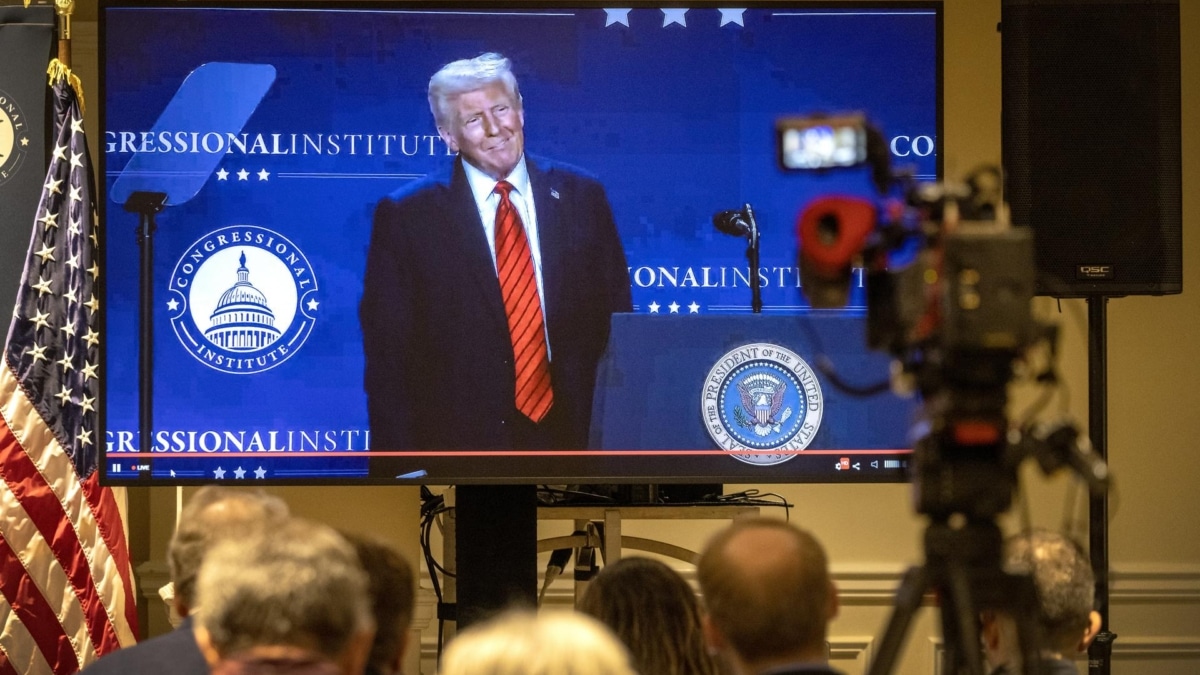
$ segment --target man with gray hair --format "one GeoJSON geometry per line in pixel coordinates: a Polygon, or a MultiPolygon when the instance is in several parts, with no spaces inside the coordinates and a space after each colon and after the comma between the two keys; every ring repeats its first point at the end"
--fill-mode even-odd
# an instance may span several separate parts
{"type": "Polygon", "coordinates": [[[351,545],[330,527],[296,518],[270,531],[259,531],[242,538],[226,540],[212,550],[206,558],[197,582],[197,596],[203,609],[196,626],[197,640],[215,675],[362,675],[367,662],[375,630],[368,593],[368,580],[351,545]]]}
{"type": "MultiPolygon", "coordinates": [[[[1075,542],[1056,532],[1045,530],[1036,530],[1031,533],[1015,536],[1005,544],[1005,568],[1009,573],[1027,574],[1032,577],[1037,597],[1037,613],[1032,619],[1037,622],[1044,641],[1037,648],[1042,657],[1040,672],[1044,675],[1074,675],[1078,672],[1072,657],[1085,651],[1101,627],[1101,617],[1093,608],[1095,586],[1094,577],[1087,554],[1075,542]]],[[[986,611],[981,614],[981,634],[986,658],[993,675],[1015,675],[1022,672],[1021,651],[1014,617],[1004,612],[986,611]]]]}
{"type": "Polygon", "coordinates": [[[288,507],[282,499],[257,491],[236,489],[218,486],[205,486],[196,491],[182,510],[167,552],[174,594],[173,609],[183,622],[169,633],[105,656],[83,670],[83,675],[126,675],[172,673],[179,675],[207,675],[209,668],[197,645],[193,631],[194,618],[198,611],[195,593],[196,579],[205,556],[215,545],[226,538],[242,536],[256,529],[274,527],[288,518],[288,507]]]}
{"type": "Polygon", "coordinates": [[[596,179],[575,168],[524,152],[524,104],[510,60],[492,52],[446,64],[429,81],[428,99],[439,134],[456,158],[447,166],[388,195],[376,207],[360,309],[365,355],[365,381],[372,446],[381,450],[430,449],[445,450],[576,449],[587,445],[597,365],[608,340],[611,314],[632,310],[629,275],[606,191],[596,179]],[[458,405],[464,386],[470,389],[470,405],[458,405]]]}

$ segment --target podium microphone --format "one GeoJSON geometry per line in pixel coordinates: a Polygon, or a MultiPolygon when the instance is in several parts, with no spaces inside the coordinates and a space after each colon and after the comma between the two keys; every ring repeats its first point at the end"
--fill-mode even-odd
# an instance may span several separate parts
{"type": "Polygon", "coordinates": [[[750,235],[750,226],[745,218],[743,210],[731,210],[721,211],[713,215],[713,224],[716,229],[721,232],[733,236],[744,237],[750,235]]]}
{"type": "Polygon", "coordinates": [[[721,211],[713,215],[713,225],[719,232],[748,239],[747,255],[749,266],[752,298],[751,303],[753,313],[761,313],[762,306],[759,269],[759,231],[751,205],[747,202],[742,209],[721,211]]]}

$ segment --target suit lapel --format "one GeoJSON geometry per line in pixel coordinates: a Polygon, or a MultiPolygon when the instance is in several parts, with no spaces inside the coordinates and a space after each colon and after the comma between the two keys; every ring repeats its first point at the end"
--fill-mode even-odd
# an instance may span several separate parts
{"type": "Polygon", "coordinates": [[[564,222],[560,190],[553,169],[544,171],[526,154],[526,164],[530,177],[537,217],[539,242],[542,265],[543,305],[552,346],[555,333],[554,326],[561,306],[562,284],[566,255],[568,230],[564,222]]]}
{"type": "Polygon", "coordinates": [[[452,226],[447,229],[446,236],[454,239],[448,243],[462,254],[461,264],[469,271],[471,282],[478,286],[486,314],[487,319],[496,322],[507,333],[507,322],[494,265],[477,206],[459,159],[455,160],[451,175],[446,212],[451,216],[447,220],[452,226]]]}

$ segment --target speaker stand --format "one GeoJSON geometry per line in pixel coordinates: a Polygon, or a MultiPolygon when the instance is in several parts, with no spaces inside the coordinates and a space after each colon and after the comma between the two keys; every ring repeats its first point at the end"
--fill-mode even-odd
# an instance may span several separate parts
{"type": "MultiPolygon", "coordinates": [[[[1091,496],[1089,502],[1089,541],[1090,559],[1096,582],[1096,609],[1100,614],[1102,621],[1100,632],[1089,647],[1089,675],[1110,675],[1112,644],[1117,635],[1109,630],[1108,500],[1106,492],[1096,496],[1091,496]]],[[[1095,452],[1107,463],[1107,295],[1088,296],[1088,349],[1089,435],[1095,452]]]]}

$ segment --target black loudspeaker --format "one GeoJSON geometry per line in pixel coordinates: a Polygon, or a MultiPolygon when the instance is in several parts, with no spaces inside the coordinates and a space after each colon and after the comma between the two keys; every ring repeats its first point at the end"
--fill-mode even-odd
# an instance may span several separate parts
{"type": "Polygon", "coordinates": [[[1003,0],[1001,19],[1002,49],[1002,137],[1006,192],[1014,225],[1029,225],[1034,229],[1038,294],[1062,297],[1172,294],[1182,292],[1181,110],[1179,0],[1003,0]]]}

